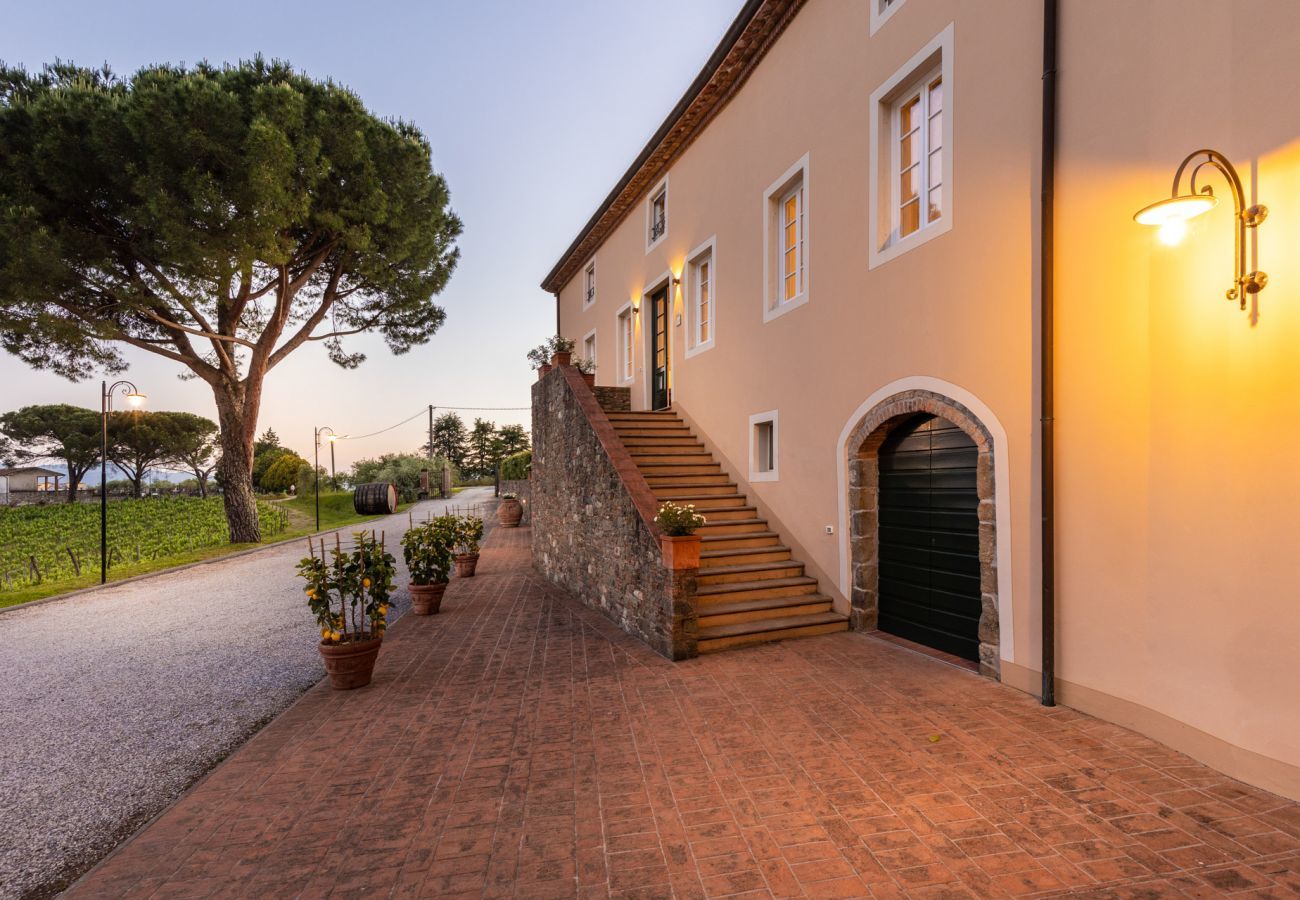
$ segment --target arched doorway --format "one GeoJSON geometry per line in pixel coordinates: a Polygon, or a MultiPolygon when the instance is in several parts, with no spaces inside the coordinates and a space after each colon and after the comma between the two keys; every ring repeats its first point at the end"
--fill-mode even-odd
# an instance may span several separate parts
{"type": "Polygon", "coordinates": [[[879,536],[878,629],[978,663],[981,605],[976,443],[950,420],[923,412],[898,424],[886,437],[879,450],[879,536]]]}
{"type": "MultiPolygon", "coordinates": [[[[972,659],[969,620],[975,614],[974,646],[981,673],[997,677],[1000,672],[1000,644],[997,531],[994,474],[994,442],[988,430],[972,411],[953,399],[928,390],[916,389],[893,394],[869,409],[846,434],[851,612],[851,628],[902,631],[906,611],[921,623],[943,621],[943,615],[933,610],[954,599],[945,595],[952,586],[961,585],[955,605],[965,623],[947,621],[962,641],[961,649],[939,648],[972,659]],[[910,478],[913,485],[926,484],[924,504],[957,503],[961,528],[951,534],[940,534],[946,529],[933,527],[935,519],[908,539],[923,542],[911,548],[901,534],[890,535],[890,522],[899,520],[891,510],[908,499],[894,494],[894,485],[883,486],[891,495],[882,499],[882,476],[906,471],[901,466],[923,464],[923,475],[910,478]],[[923,607],[928,611],[918,617],[916,609],[906,610],[894,583],[900,564],[925,567],[925,579],[913,577],[913,587],[925,585],[923,607]],[[977,579],[972,579],[969,558],[972,503],[973,507],[977,579]],[[931,537],[937,548],[948,542],[961,550],[959,562],[931,549],[931,537]],[[934,497],[935,441],[939,442],[939,496],[934,497]],[[974,446],[974,500],[970,495],[970,455],[974,446]],[[959,484],[953,497],[942,494],[943,483],[959,484]],[[943,464],[951,463],[956,467],[945,474],[943,464]],[[892,544],[882,552],[882,537],[892,544]],[[977,611],[972,609],[972,597],[978,600],[977,611]],[[882,588],[891,592],[882,602],[882,588]]],[[[933,645],[937,639],[912,633],[908,639],[933,645]]]]}

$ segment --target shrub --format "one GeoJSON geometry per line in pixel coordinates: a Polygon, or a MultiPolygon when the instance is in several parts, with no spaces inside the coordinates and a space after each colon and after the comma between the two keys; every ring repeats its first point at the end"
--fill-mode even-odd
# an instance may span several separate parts
{"type": "Polygon", "coordinates": [[[532,450],[525,450],[506,457],[501,462],[501,479],[506,480],[524,480],[530,477],[532,454],[532,450]]]}
{"type": "Polygon", "coordinates": [[[481,539],[484,533],[484,523],[482,519],[474,516],[461,516],[457,518],[455,549],[457,554],[474,554],[479,552],[481,539]]]}
{"type": "Polygon", "coordinates": [[[401,503],[417,500],[420,489],[420,470],[429,469],[430,491],[436,490],[444,464],[443,457],[435,457],[431,460],[424,456],[412,454],[387,454],[378,458],[358,461],[353,468],[351,479],[353,485],[374,482],[390,482],[396,485],[401,503]]]}
{"type": "Polygon", "coordinates": [[[291,452],[279,456],[262,475],[260,486],[262,490],[276,493],[285,492],[298,481],[299,468],[305,465],[310,469],[310,464],[291,452]]]}

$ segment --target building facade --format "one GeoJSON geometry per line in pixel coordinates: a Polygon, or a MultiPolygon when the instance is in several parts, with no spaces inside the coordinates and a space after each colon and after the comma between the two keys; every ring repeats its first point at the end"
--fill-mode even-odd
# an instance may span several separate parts
{"type": "Polygon", "coordinates": [[[677,107],[543,282],[556,297],[560,331],[596,362],[598,385],[629,388],[633,410],[670,408],[687,421],[855,627],[877,628],[982,662],[986,674],[1041,695],[1045,609],[1054,610],[1053,683],[1058,701],[1148,733],[1237,777],[1300,798],[1300,537],[1292,512],[1300,503],[1294,448],[1300,443],[1300,257],[1300,116],[1287,101],[1300,89],[1300,7],[1288,0],[1061,2],[1054,29],[1042,0],[751,0],[677,107]],[[1232,300],[1237,222],[1229,182],[1213,165],[1200,168],[1192,193],[1211,185],[1218,207],[1160,235],[1133,220],[1138,209],[1168,196],[1176,167],[1197,148],[1215,148],[1240,172],[1245,205],[1266,204],[1267,222],[1245,230],[1246,272],[1267,270],[1267,288],[1232,300]],[[1055,34],[1055,115],[1044,116],[1045,48],[1055,34]],[[1043,397],[1054,398],[1054,465],[1044,466],[1043,397]],[[940,525],[941,507],[958,495],[965,518],[940,525]],[[940,557],[964,556],[958,585],[940,557]],[[913,597],[904,569],[929,585],[913,597]],[[1044,496],[1055,516],[1044,543],[1044,496]],[[1044,355],[1044,310],[1055,325],[1044,355]],[[1055,568],[1045,593],[1043,559],[1055,568]]]}

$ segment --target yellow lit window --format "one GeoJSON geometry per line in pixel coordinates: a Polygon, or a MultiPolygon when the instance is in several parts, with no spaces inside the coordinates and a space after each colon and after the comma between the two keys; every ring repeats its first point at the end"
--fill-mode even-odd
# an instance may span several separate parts
{"type": "Polygon", "coordinates": [[[896,227],[899,237],[906,237],[943,217],[943,79],[936,74],[922,81],[897,104],[895,118],[895,148],[896,170],[895,191],[896,227]]]}
{"type": "Polygon", "coordinates": [[[781,203],[780,216],[781,235],[779,272],[781,281],[780,298],[782,302],[791,301],[803,291],[804,264],[803,188],[801,184],[784,197],[781,203]]]}

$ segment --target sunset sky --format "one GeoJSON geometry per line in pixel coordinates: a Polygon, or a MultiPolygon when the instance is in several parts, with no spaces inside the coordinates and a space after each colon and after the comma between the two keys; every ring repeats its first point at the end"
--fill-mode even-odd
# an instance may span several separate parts
{"type": "MultiPolygon", "coordinates": [[[[355,372],[338,369],[315,347],[302,348],[269,375],[258,431],[272,426],[286,444],[310,459],[313,425],[329,425],[340,433],[362,435],[390,426],[432,404],[440,406],[527,407],[532,375],[523,355],[554,330],[554,303],[537,285],[699,70],[741,5],[739,0],[660,0],[653,4],[603,0],[492,0],[354,4],[331,0],[306,6],[263,2],[72,2],[16,5],[6,9],[0,36],[0,61],[35,68],[56,58],[90,66],[106,62],[121,75],[155,62],[236,61],[258,53],[287,60],[315,78],[331,77],[355,90],[372,111],[416,122],[433,145],[435,165],[449,180],[454,208],[465,223],[460,264],[440,302],[448,311],[447,323],[427,345],[394,358],[376,337],[351,340],[371,358],[355,372]]],[[[78,384],[30,368],[0,352],[0,412],[33,403],[66,402],[97,408],[99,373],[78,384]]],[[[176,364],[132,350],[127,376],[149,396],[150,409],[186,410],[216,418],[212,394],[201,382],[178,380],[176,364]]],[[[414,451],[423,440],[424,418],[372,438],[338,443],[338,464],[391,451],[414,451]]],[[[468,411],[462,417],[528,424],[528,412],[468,411]]]]}

